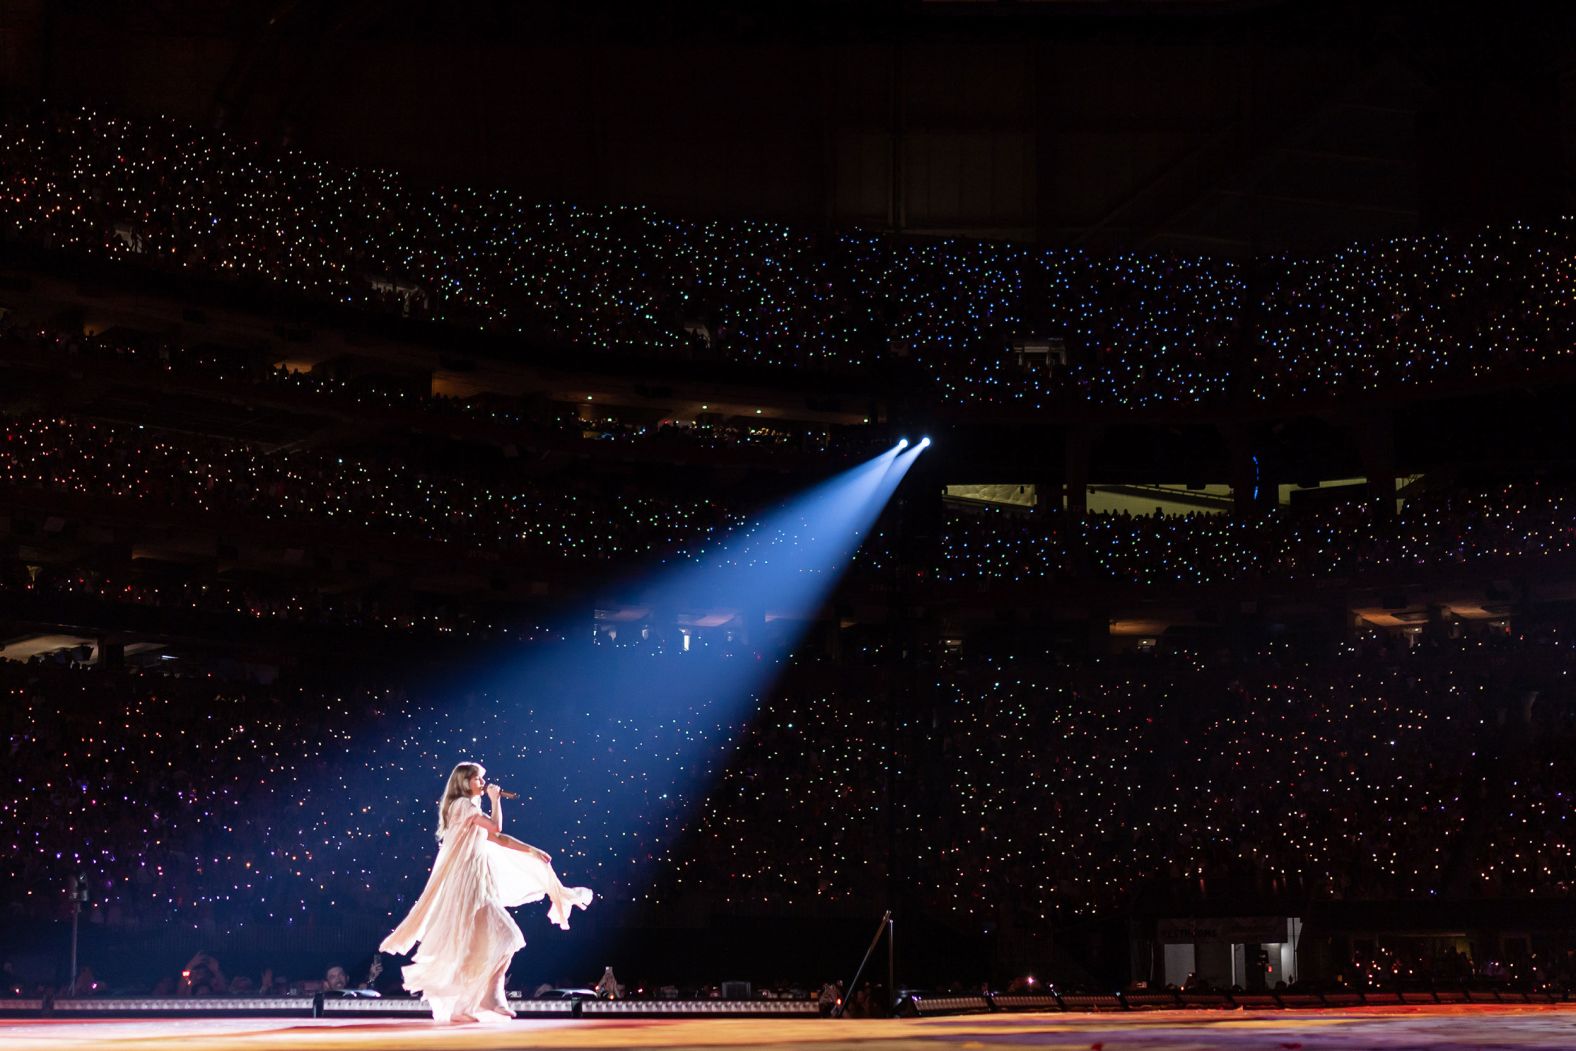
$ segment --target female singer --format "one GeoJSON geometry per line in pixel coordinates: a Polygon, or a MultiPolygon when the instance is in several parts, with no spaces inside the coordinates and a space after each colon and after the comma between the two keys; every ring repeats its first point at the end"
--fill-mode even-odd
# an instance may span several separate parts
{"type": "Polygon", "coordinates": [[[511,958],[526,942],[506,908],[548,897],[548,920],[567,930],[572,907],[586,908],[593,895],[587,887],[564,887],[551,867],[549,854],[504,834],[499,786],[488,785],[482,765],[462,762],[453,769],[439,807],[437,834],[440,847],[426,887],[403,922],[382,943],[379,950],[402,955],[420,943],[412,964],[402,968],[405,988],[425,994],[436,1022],[474,1023],[482,1013],[512,1018],[503,982],[511,958]],[[484,792],[491,801],[491,815],[484,813],[479,802],[484,792]]]}

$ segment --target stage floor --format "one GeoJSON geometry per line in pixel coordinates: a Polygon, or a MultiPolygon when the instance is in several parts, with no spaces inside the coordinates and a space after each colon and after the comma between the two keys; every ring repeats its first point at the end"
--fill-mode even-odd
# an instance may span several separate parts
{"type": "Polygon", "coordinates": [[[490,1025],[440,1027],[418,1020],[198,1019],[0,1020],[0,1049],[24,1051],[61,1051],[72,1048],[136,1051],[165,1047],[235,1051],[378,1049],[632,1049],[724,1048],[886,1051],[1003,1051],[1019,1048],[1061,1051],[1172,1051],[1214,1049],[1305,1051],[1416,1048],[1420,1049],[1576,1048],[1576,1006],[1481,1006],[1351,1008],[1335,1010],[1254,1012],[1161,1011],[1127,1014],[1044,1014],[959,1016],[909,1020],[735,1019],[524,1020],[490,1025]]]}

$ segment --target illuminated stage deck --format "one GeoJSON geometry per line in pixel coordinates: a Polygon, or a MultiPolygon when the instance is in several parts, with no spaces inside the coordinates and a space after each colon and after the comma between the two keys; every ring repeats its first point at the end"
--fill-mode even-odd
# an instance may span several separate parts
{"type": "Polygon", "coordinates": [[[1562,1005],[1475,1005],[1366,1007],[1311,1011],[1160,1011],[1124,1014],[1041,1014],[957,1016],[907,1020],[741,1019],[518,1020],[493,1024],[437,1027],[425,1020],[201,1018],[0,1021],[0,1048],[22,1051],[62,1051],[69,1048],[133,1051],[165,1047],[259,1051],[278,1049],[391,1049],[533,1049],[575,1051],[630,1049],[724,1048],[889,1051],[1007,1051],[1012,1048],[1117,1051],[1175,1051],[1201,1049],[1300,1051],[1419,1048],[1454,1049],[1576,1047],[1576,1006],[1562,1005]]]}

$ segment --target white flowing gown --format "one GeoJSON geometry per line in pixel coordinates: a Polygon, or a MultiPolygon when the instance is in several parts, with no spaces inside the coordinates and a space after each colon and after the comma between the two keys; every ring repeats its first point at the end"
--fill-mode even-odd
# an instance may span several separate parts
{"type": "Polygon", "coordinates": [[[451,803],[445,826],[450,830],[441,844],[428,882],[407,917],[380,945],[380,951],[401,955],[420,943],[412,963],[403,968],[403,983],[408,991],[423,993],[437,1021],[446,1023],[453,1015],[505,1010],[504,972],[512,956],[525,945],[524,937],[506,908],[548,898],[548,920],[567,930],[572,907],[586,908],[593,896],[589,888],[563,886],[551,866],[535,856],[490,842],[486,828],[468,821],[482,810],[478,798],[459,798],[451,803]]]}

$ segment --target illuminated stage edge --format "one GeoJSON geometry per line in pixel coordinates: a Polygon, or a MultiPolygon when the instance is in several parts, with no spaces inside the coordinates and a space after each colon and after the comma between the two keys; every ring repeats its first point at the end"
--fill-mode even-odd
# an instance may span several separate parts
{"type": "MultiPolygon", "coordinates": [[[[906,995],[900,1000],[900,1014],[911,1017],[1039,1013],[1105,1013],[1254,1011],[1259,1012],[1442,1006],[1553,1006],[1576,1003],[1576,992],[1569,990],[1472,990],[1459,988],[1410,991],[1236,994],[1164,991],[1095,995],[1080,994],[906,995]]],[[[426,1000],[403,997],[317,997],[230,997],[172,998],[126,997],[0,999],[0,1018],[96,1019],[167,1017],[406,1018],[430,1014],[426,1000]]],[[[511,998],[510,1005],[522,1019],[696,1018],[761,1017],[820,1018],[820,1004],[807,1000],[536,1000],[511,998]]]]}
{"type": "Polygon", "coordinates": [[[167,1048],[195,1051],[698,1051],[977,1051],[1041,1051],[1094,1048],[1128,1051],[1261,1051],[1286,1047],[1311,1051],[1461,1051],[1484,1048],[1570,1051],[1576,1026],[1576,1004],[1457,1004],[1358,1006],[1328,1009],[1234,1010],[1145,1009],[1122,1012],[997,1012],[894,1019],[806,1019],[810,1017],[647,1017],[595,1013],[456,1026],[436,1024],[419,1015],[371,1017],[342,1014],[320,1017],[94,1016],[90,1013],[0,1021],[0,1047],[12,1051],[152,1051],[167,1048]]]}

